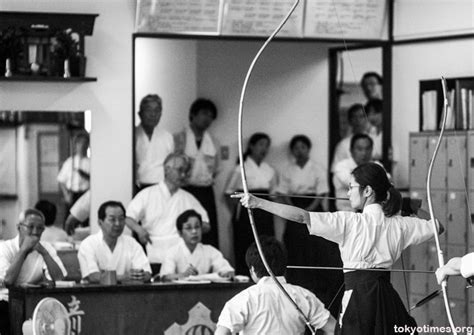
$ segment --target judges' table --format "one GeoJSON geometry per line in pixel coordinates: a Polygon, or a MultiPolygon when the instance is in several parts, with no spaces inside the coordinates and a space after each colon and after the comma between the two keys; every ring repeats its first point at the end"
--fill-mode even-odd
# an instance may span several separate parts
{"type": "Polygon", "coordinates": [[[226,301],[249,285],[245,283],[178,284],[177,284],[152,283],[154,284],[103,286],[99,285],[83,285],[79,284],[72,287],[50,288],[18,287],[10,289],[9,293],[10,309],[10,317],[14,330],[14,334],[22,334],[22,325],[25,320],[32,318],[34,309],[39,301],[46,297],[52,297],[58,299],[68,310],[73,334],[85,334],[89,335],[98,334],[110,335],[131,334],[135,335],[156,334],[212,334],[220,312],[226,301]]]}

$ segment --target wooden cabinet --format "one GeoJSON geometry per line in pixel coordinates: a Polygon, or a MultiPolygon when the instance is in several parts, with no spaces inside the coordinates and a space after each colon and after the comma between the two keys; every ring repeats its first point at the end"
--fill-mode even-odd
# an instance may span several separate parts
{"type": "MultiPolygon", "coordinates": [[[[446,231],[440,238],[440,244],[444,254],[445,262],[454,257],[459,257],[474,249],[474,239],[470,215],[474,215],[474,131],[450,130],[443,138],[433,171],[431,189],[433,206],[435,215],[444,226],[446,231]]],[[[433,132],[410,133],[410,198],[422,199],[422,208],[427,210],[426,187],[426,179],[429,162],[433,153],[439,133],[433,132]]],[[[454,277],[449,279],[448,292],[454,321],[457,326],[465,326],[473,323],[474,305],[474,296],[466,287],[466,280],[461,277],[454,277]]],[[[408,248],[410,269],[425,269],[433,271],[437,269],[438,265],[437,251],[434,240],[427,243],[408,248]]],[[[444,326],[448,324],[442,296],[439,296],[412,313],[420,325],[444,326]]],[[[410,300],[412,304],[439,288],[434,274],[410,274],[409,279],[410,300]]]]}

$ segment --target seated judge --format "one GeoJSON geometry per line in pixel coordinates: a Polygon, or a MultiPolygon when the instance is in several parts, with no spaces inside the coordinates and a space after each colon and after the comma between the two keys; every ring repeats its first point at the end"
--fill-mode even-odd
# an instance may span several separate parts
{"type": "Polygon", "coordinates": [[[129,280],[146,282],[150,280],[151,276],[151,268],[143,249],[138,242],[130,236],[122,235],[125,225],[125,208],[120,202],[114,201],[107,201],[100,206],[98,212],[98,220],[101,230],[97,233],[88,237],[82,241],[78,253],[78,258],[81,270],[82,277],[92,283],[100,283],[101,271],[116,271],[118,281],[125,281],[129,280]]]}
{"type": "Polygon", "coordinates": [[[176,245],[180,239],[176,226],[176,218],[187,209],[194,209],[202,216],[203,226],[203,233],[209,231],[209,221],[207,213],[198,200],[191,194],[181,188],[186,182],[188,175],[190,166],[189,159],[185,154],[173,153],[166,158],[164,164],[165,180],[155,185],[151,186],[139,192],[132,200],[127,208],[127,226],[137,234],[139,239],[142,244],[146,245],[147,254],[151,263],[163,263],[165,255],[168,249],[176,245]],[[141,221],[141,225],[137,223],[141,221]]]}
{"type": "Polygon", "coordinates": [[[177,217],[176,226],[181,239],[173,248],[169,249],[167,253],[161,268],[160,274],[163,280],[166,281],[183,278],[193,275],[216,273],[222,277],[231,278],[234,274],[234,270],[219,250],[210,245],[201,243],[202,235],[202,222],[201,215],[194,210],[187,210],[177,217]]]}
{"type": "Polygon", "coordinates": [[[41,241],[45,241],[49,243],[62,242],[68,242],[68,236],[66,232],[62,229],[54,225],[56,218],[57,209],[54,204],[46,200],[40,200],[35,204],[35,208],[40,211],[44,215],[45,219],[45,229],[41,237],[41,241]]]}
{"type": "Polygon", "coordinates": [[[18,234],[15,238],[5,241],[0,244],[0,279],[5,287],[27,283],[34,284],[38,283],[45,279],[62,280],[67,274],[65,269],[54,248],[47,242],[40,241],[41,236],[45,229],[45,220],[43,214],[39,211],[35,209],[28,209],[20,214],[18,228],[18,234]]]}
{"type": "Polygon", "coordinates": [[[55,249],[47,242],[40,241],[41,236],[45,228],[45,220],[43,214],[39,211],[35,209],[27,209],[20,214],[18,227],[18,235],[14,238],[0,243],[0,334],[9,334],[8,297],[8,287],[25,284],[37,284],[51,280],[62,280],[68,273],[56,253],[55,249]]]}
{"type": "MultiPolygon", "coordinates": [[[[260,257],[255,242],[248,249],[245,257],[252,279],[256,284],[239,293],[227,302],[222,310],[217,323],[216,335],[245,334],[259,335],[264,334],[305,334],[305,322],[286,296],[280,290],[267,272],[260,257]]],[[[320,330],[325,334],[334,334],[336,322],[324,305],[313,293],[299,286],[287,283],[284,276],[287,264],[287,256],[283,245],[274,238],[263,236],[261,242],[263,252],[270,267],[277,279],[306,316],[313,327],[320,330]]]]}

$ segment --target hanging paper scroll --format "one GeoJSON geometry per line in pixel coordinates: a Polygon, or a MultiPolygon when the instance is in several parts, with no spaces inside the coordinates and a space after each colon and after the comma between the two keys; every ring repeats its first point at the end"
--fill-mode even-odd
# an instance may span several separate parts
{"type": "Polygon", "coordinates": [[[354,39],[387,39],[387,24],[388,14],[386,1],[380,0],[306,0],[306,7],[304,33],[305,37],[321,38],[354,39]]]}
{"type": "Polygon", "coordinates": [[[136,31],[142,33],[172,33],[193,34],[216,35],[219,31],[220,12],[221,0],[139,0],[137,8],[136,21],[136,31]]]}
{"type": "MultiPolygon", "coordinates": [[[[224,5],[222,31],[222,35],[259,36],[268,36],[280,22],[292,6],[294,0],[225,0],[224,5]]],[[[289,37],[302,37],[303,15],[304,1],[300,1],[300,3],[288,21],[277,36],[289,37]]]]}

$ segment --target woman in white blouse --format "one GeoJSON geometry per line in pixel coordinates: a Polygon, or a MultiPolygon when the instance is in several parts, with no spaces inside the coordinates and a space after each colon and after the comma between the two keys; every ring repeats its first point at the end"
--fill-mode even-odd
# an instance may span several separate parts
{"type": "Polygon", "coordinates": [[[398,215],[401,203],[400,193],[391,185],[383,168],[376,163],[368,163],[359,166],[353,170],[347,194],[353,208],[362,210],[362,213],[346,212],[342,211],[331,213],[311,212],[291,206],[272,202],[249,195],[240,194],[241,202],[244,207],[262,209],[291,221],[306,224],[310,234],[317,235],[334,242],[338,244],[344,267],[359,269],[355,271],[344,270],[345,288],[339,325],[342,334],[361,335],[392,334],[395,326],[416,326],[416,322],[407,312],[400,298],[391,285],[389,271],[364,271],[364,269],[389,269],[400,256],[402,251],[409,246],[419,244],[428,240],[435,234],[429,221],[414,217],[403,217],[398,215]]]}
{"type": "MultiPolygon", "coordinates": [[[[244,155],[244,164],[249,191],[256,193],[263,193],[270,194],[274,189],[276,185],[277,177],[275,170],[268,164],[264,160],[269,150],[271,142],[270,137],[264,133],[254,133],[249,140],[247,149],[244,155]]],[[[233,232],[235,265],[236,273],[249,275],[248,268],[245,262],[245,254],[247,249],[253,240],[252,233],[247,212],[238,203],[231,205],[234,207],[233,224],[233,232]]],[[[254,213],[255,222],[257,227],[258,234],[274,236],[273,215],[263,211],[257,210],[254,213]]],[[[229,195],[242,190],[242,182],[240,172],[240,166],[237,165],[231,175],[227,185],[225,193],[229,195]]]]}
{"type": "MultiPolygon", "coordinates": [[[[281,169],[277,193],[307,196],[303,198],[283,196],[284,203],[301,208],[307,211],[316,212],[327,210],[328,206],[327,201],[324,197],[329,193],[328,178],[328,170],[310,158],[310,154],[312,146],[311,140],[306,136],[300,134],[293,137],[290,142],[289,147],[292,159],[281,169]]],[[[306,226],[286,222],[284,234],[284,241],[288,254],[288,264],[300,266],[327,266],[340,267],[342,264],[337,244],[318,236],[309,235],[306,226]]],[[[290,283],[302,286],[312,291],[328,307],[339,289],[343,281],[342,271],[333,271],[315,270],[309,271],[302,269],[292,269],[287,272],[287,279],[290,283]]],[[[332,305],[337,308],[337,304],[332,305]]],[[[337,313],[337,309],[332,312],[337,313]]]]}

